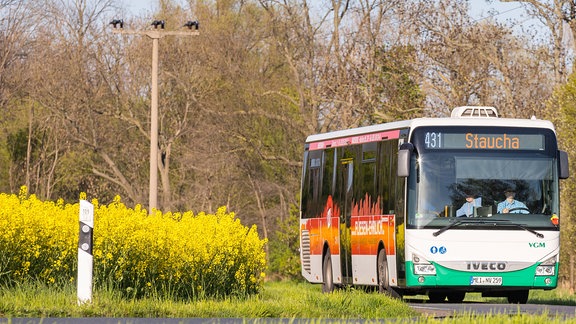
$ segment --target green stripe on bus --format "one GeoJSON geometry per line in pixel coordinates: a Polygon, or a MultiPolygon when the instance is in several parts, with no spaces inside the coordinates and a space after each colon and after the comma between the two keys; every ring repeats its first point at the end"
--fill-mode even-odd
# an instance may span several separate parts
{"type": "MultiPolygon", "coordinates": [[[[556,288],[558,280],[558,276],[535,276],[537,264],[522,270],[507,272],[471,272],[449,269],[433,263],[436,268],[436,275],[417,275],[413,273],[413,265],[411,261],[406,263],[406,283],[407,287],[454,287],[471,286],[471,277],[502,277],[502,284],[497,286],[484,285],[476,287],[520,287],[549,289],[556,288]],[[550,278],[550,283],[546,283],[546,278],[550,278]]],[[[557,274],[559,264],[556,264],[555,274],[557,274]]]]}

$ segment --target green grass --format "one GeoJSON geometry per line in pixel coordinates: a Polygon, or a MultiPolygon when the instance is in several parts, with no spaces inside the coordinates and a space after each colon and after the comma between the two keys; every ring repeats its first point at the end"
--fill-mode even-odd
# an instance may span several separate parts
{"type": "Polygon", "coordinates": [[[231,318],[279,318],[348,319],[407,318],[419,315],[402,301],[392,299],[376,293],[367,293],[362,290],[349,289],[339,290],[332,294],[322,294],[320,286],[306,283],[270,282],[265,284],[261,294],[247,298],[229,298],[222,300],[177,301],[157,298],[127,299],[113,291],[95,289],[91,304],[77,306],[75,287],[71,286],[59,289],[49,288],[42,285],[25,285],[13,288],[0,289],[0,317],[165,317],[170,318],[193,317],[210,318],[214,317],[231,318]]]}
{"type": "Polygon", "coordinates": [[[576,295],[572,294],[567,290],[563,289],[557,289],[553,291],[541,291],[539,290],[530,292],[529,299],[530,303],[540,304],[559,305],[576,306],[576,295]]]}
{"type": "MultiPolygon", "coordinates": [[[[409,307],[406,301],[397,300],[372,292],[367,292],[357,289],[343,289],[330,294],[322,294],[321,286],[305,283],[283,282],[267,282],[259,295],[246,298],[228,298],[224,300],[212,300],[178,301],[170,299],[152,298],[132,299],[123,297],[117,292],[104,289],[95,289],[91,304],[78,306],[76,299],[76,287],[70,286],[57,289],[35,284],[22,285],[18,287],[0,289],[0,317],[10,318],[17,317],[117,317],[168,318],[270,318],[309,319],[312,324],[327,319],[349,319],[386,320],[403,323],[561,323],[572,322],[576,323],[576,319],[565,320],[559,317],[543,315],[534,316],[519,314],[513,316],[493,314],[486,316],[479,316],[468,314],[452,318],[436,319],[424,316],[409,307]]],[[[529,303],[576,305],[576,297],[563,290],[553,291],[534,291],[530,293],[529,303]]],[[[479,301],[501,303],[507,303],[504,298],[483,299],[477,294],[467,294],[466,301],[479,301]]],[[[425,303],[426,297],[420,297],[425,303]]]]}

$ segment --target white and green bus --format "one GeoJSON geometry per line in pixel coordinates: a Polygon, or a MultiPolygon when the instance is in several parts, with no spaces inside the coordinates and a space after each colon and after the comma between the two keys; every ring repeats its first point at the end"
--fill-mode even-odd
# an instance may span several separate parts
{"type": "Polygon", "coordinates": [[[510,303],[526,303],[530,289],[552,289],[557,286],[560,244],[560,205],[559,179],[568,178],[568,154],[558,149],[555,131],[551,122],[537,119],[513,119],[499,118],[496,109],[489,107],[455,107],[450,118],[422,118],[313,135],[308,137],[305,144],[300,228],[302,274],[309,282],[322,284],[326,293],[342,285],[362,285],[379,287],[380,291],[402,296],[426,294],[432,302],[461,302],[467,292],[481,292],[483,296],[507,297],[510,303]],[[506,202],[505,191],[515,191],[513,207],[506,202]],[[464,211],[467,196],[472,196],[473,206],[464,211]]]}

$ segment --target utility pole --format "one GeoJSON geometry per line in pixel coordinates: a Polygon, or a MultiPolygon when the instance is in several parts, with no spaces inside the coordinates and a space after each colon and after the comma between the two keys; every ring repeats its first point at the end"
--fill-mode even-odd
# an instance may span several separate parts
{"type": "Polygon", "coordinates": [[[154,29],[148,30],[126,30],[122,28],[124,24],[123,20],[113,20],[109,23],[114,26],[113,32],[118,34],[137,35],[143,35],[152,39],[152,53],[151,98],[151,115],[150,138],[150,171],[149,194],[149,208],[148,212],[151,213],[153,209],[157,209],[158,183],[158,162],[159,158],[158,149],[158,60],[159,39],[168,36],[195,36],[199,35],[198,29],[200,24],[196,21],[189,21],[182,26],[188,28],[188,31],[170,31],[164,30],[165,24],[164,20],[156,20],[151,23],[154,29]],[[195,26],[195,30],[191,29],[195,26]]]}

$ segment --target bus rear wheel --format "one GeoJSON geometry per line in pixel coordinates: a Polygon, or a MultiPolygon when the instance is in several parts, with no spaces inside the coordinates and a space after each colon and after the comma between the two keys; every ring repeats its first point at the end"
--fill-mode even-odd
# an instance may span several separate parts
{"type": "Polygon", "coordinates": [[[386,294],[390,295],[389,274],[387,263],[386,254],[384,249],[382,249],[378,252],[377,261],[378,287],[379,293],[386,294]]]}
{"type": "Polygon", "coordinates": [[[527,290],[522,290],[518,291],[514,291],[509,293],[507,299],[509,303],[514,304],[526,304],[528,300],[529,291],[527,290]]]}
{"type": "Polygon", "coordinates": [[[333,274],[332,270],[331,255],[329,251],[327,251],[324,257],[323,262],[323,282],[322,289],[323,293],[331,293],[334,289],[333,274]]]}

